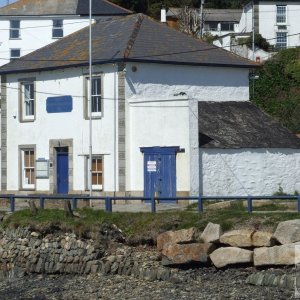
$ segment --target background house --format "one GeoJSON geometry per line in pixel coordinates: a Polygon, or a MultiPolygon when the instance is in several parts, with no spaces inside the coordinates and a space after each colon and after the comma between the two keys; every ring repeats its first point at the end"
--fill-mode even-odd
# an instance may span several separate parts
{"type": "MultiPolygon", "coordinates": [[[[89,1],[83,0],[68,0],[64,1],[54,0],[20,0],[12,4],[0,8],[0,53],[0,66],[9,62],[10,60],[18,58],[57,40],[87,26],[89,23],[88,14],[89,16],[89,1]]],[[[108,1],[104,0],[93,0],[92,6],[93,8],[93,19],[97,20],[105,18],[109,16],[120,16],[130,14],[131,12],[108,1]]]]}
{"type": "MultiPolygon", "coordinates": [[[[282,186],[288,193],[300,188],[295,179],[299,175],[300,151],[300,140],[278,125],[272,138],[279,140],[277,144],[257,142],[265,139],[257,136],[272,123],[269,119],[256,126],[255,137],[250,135],[253,124],[245,122],[258,113],[249,102],[249,87],[248,80],[249,70],[257,66],[253,63],[223,50],[194,39],[142,15],[131,15],[124,17],[116,17],[93,25],[93,53],[94,63],[92,83],[93,137],[93,188],[95,193],[110,194],[115,192],[121,195],[146,195],[171,196],[204,193],[222,195],[234,194],[243,192],[232,178],[232,173],[252,179],[247,192],[253,194],[259,191],[268,194],[277,191],[283,173],[285,177],[282,186]],[[265,167],[270,177],[267,186],[262,185],[258,162],[265,159],[265,150],[260,148],[275,148],[273,163],[265,167]],[[217,128],[213,110],[206,109],[209,102],[222,104],[222,122],[217,128]],[[239,163],[235,163],[236,153],[226,153],[228,146],[240,149],[242,153],[239,163]],[[232,164],[229,169],[227,164],[220,165],[219,156],[224,153],[230,157],[232,164]],[[226,124],[246,129],[239,132],[227,131],[226,124]],[[233,109],[233,102],[242,104],[238,114],[230,113],[233,109]],[[208,147],[202,147],[207,144],[215,146],[213,156],[208,147]],[[254,140],[253,144],[243,142],[250,138],[254,140]],[[237,136],[235,143],[227,141],[237,136]],[[281,143],[282,135],[277,132],[284,132],[285,136],[281,143]],[[258,167],[247,168],[252,163],[258,167]],[[277,173],[276,167],[284,169],[277,173]],[[251,151],[252,146],[260,150],[251,151]],[[202,135],[207,137],[205,144],[202,135]]],[[[90,83],[88,76],[88,29],[84,29],[0,68],[3,82],[2,91],[1,186],[3,192],[32,193],[86,193],[88,186],[88,176],[89,130],[87,89],[90,83]]]]}

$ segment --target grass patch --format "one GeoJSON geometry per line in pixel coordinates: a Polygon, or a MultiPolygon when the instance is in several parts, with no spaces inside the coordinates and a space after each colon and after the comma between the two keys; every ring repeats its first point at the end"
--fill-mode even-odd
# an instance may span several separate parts
{"type": "Polygon", "coordinates": [[[73,232],[80,236],[84,236],[87,231],[96,231],[102,223],[110,223],[114,224],[121,229],[127,238],[150,238],[155,239],[158,233],[168,230],[185,229],[191,227],[197,227],[200,231],[204,229],[208,222],[216,223],[221,225],[223,231],[241,227],[253,228],[257,226],[262,230],[264,226],[275,227],[281,221],[300,218],[299,213],[284,213],[276,212],[271,214],[263,213],[264,210],[271,210],[275,211],[280,205],[274,204],[266,205],[258,209],[262,212],[249,214],[243,206],[243,202],[233,202],[228,208],[213,210],[206,210],[202,213],[197,213],[197,204],[190,205],[187,210],[181,211],[165,211],[154,214],[149,212],[132,213],[126,212],[121,212],[107,213],[101,210],[94,210],[88,208],[77,210],[81,217],[79,218],[66,218],[63,210],[51,209],[38,210],[37,215],[33,216],[29,209],[18,211],[10,215],[6,221],[2,223],[2,227],[9,227],[28,226],[40,231],[47,230],[47,228],[57,228],[64,231],[73,232]]]}

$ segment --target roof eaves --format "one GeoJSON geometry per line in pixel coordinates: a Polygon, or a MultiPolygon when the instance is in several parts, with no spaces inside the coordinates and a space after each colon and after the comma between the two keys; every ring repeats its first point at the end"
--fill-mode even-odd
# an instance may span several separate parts
{"type": "Polygon", "coordinates": [[[240,68],[244,68],[248,69],[251,68],[257,68],[261,66],[257,64],[232,64],[212,63],[203,63],[187,62],[183,62],[168,60],[170,61],[164,61],[152,59],[145,59],[147,58],[141,59],[130,58],[126,58],[125,57],[124,62],[132,62],[149,63],[164,64],[181,65],[200,66],[220,67],[240,68]]]}

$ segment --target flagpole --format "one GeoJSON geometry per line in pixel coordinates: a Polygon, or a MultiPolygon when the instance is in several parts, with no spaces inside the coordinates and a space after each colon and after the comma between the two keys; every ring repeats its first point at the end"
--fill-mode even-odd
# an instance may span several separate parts
{"type": "MultiPolygon", "coordinates": [[[[91,198],[92,194],[92,0],[89,0],[89,82],[88,99],[89,103],[88,107],[89,109],[89,175],[90,179],[89,184],[89,194],[91,198]]],[[[90,207],[92,207],[92,200],[90,199],[90,207]]]]}

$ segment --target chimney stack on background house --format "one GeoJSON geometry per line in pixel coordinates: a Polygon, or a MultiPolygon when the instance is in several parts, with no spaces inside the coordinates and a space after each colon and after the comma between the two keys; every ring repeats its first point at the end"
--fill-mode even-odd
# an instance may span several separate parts
{"type": "Polygon", "coordinates": [[[166,23],[166,10],[167,9],[163,8],[161,10],[161,21],[162,23],[166,23]]]}

